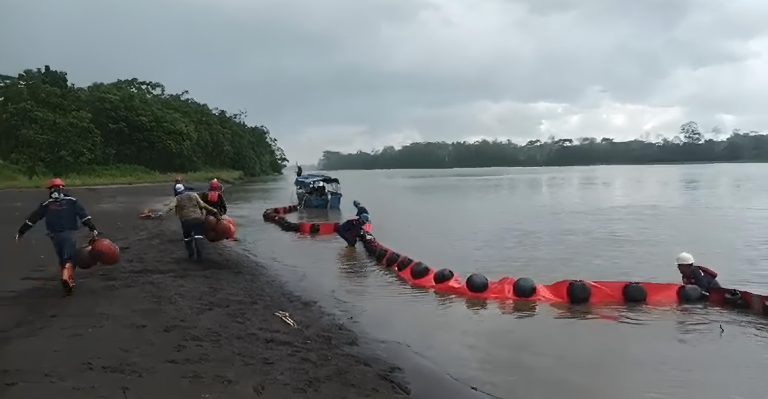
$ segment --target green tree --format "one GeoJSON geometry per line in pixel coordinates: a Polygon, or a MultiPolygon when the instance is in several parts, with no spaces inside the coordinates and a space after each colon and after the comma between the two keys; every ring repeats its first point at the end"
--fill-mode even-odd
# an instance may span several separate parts
{"type": "Polygon", "coordinates": [[[604,136],[599,142],[595,138],[587,137],[578,140],[579,145],[572,145],[572,139],[558,139],[552,136],[545,142],[530,139],[521,147],[510,141],[493,141],[481,140],[473,143],[461,142],[446,143],[442,142],[430,142],[412,143],[399,149],[389,146],[380,151],[347,154],[333,151],[325,151],[318,165],[323,169],[434,168],[505,166],[553,166],[607,164],[631,164],[685,162],[768,161],[768,136],[754,131],[746,133],[736,129],[725,141],[712,139],[696,142],[696,125],[689,125],[682,133],[691,132],[685,141],[678,136],[671,137],[657,137],[654,142],[639,139],[622,142],[604,136]]]}
{"type": "Polygon", "coordinates": [[[248,126],[244,111],[232,114],[209,107],[190,98],[187,91],[178,94],[168,93],[162,84],[134,78],[107,83],[95,83],[87,87],[76,87],[68,82],[66,73],[47,67],[24,71],[15,78],[0,76],[0,159],[22,167],[32,176],[45,173],[60,174],[85,171],[89,168],[116,164],[135,165],[163,172],[183,172],[211,168],[230,168],[252,175],[280,173],[289,160],[265,126],[248,126]]]}

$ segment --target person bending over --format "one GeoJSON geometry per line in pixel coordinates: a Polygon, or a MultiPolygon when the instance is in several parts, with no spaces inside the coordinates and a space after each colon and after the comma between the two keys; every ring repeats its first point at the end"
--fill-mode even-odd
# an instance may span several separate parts
{"type": "Polygon", "coordinates": [[[695,265],[695,261],[692,255],[686,252],[682,252],[677,256],[676,261],[678,269],[681,275],[683,284],[690,285],[697,285],[703,292],[708,293],[711,288],[720,288],[718,281],[716,279],[718,275],[715,271],[703,266],[695,265]]]}
{"type": "Polygon", "coordinates": [[[226,215],[227,211],[227,205],[225,199],[223,195],[223,186],[217,179],[213,179],[209,185],[209,189],[207,192],[200,194],[200,198],[207,204],[217,210],[221,216],[226,215]]]}

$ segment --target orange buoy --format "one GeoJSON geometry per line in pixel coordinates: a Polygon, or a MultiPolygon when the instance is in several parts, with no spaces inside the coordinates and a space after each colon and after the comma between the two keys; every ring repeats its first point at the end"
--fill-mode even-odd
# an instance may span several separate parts
{"type": "Polygon", "coordinates": [[[236,225],[233,219],[229,218],[225,218],[227,219],[223,219],[221,224],[225,226],[221,228],[226,239],[231,240],[235,239],[236,235],[237,229],[236,225]]]}
{"type": "Polygon", "coordinates": [[[109,240],[104,238],[97,238],[91,244],[91,248],[90,253],[93,259],[94,259],[99,263],[106,265],[113,265],[119,262],[119,247],[109,240]]]}
{"type": "Polygon", "coordinates": [[[220,222],[214,216],[208,215],[207,215],[204,220],[204,227],[206,232],[210,231],[215,230],[217,225],[220,222]]]}
{"type": "Polygon", "coordinates": [[[91,251],[91,245],[83,245],[76,250],[75,259],[74,263],[77,268],[85,269],[89,269],[94,266],[98,263],[96,259],[92,256],[91,251]]]}
{"type": "Polygon", "coordinates": [[[211,216],[207,216],[205,220],[205,235],[208,240],[212,242],[217,242],[226,239],[234,239],[236,232],[236,228],[234,222],[231,218],[223,218],[219,220],[211,216]]]}
{"type": "Polygon", "coordinates": [[[230,216],[224,215],[223,217],[222,215],[222,220],[226,221],[229,223],[230,223],[236,228],[237,226],[234,219],[233,220],[230,216]]]}

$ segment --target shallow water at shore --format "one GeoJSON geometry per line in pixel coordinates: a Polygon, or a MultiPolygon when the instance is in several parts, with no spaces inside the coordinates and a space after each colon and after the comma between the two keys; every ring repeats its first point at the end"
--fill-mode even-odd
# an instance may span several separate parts
{"type": "MultiPolygon", "coordinates": [[[[768,164],[732,164],[722,165],[620,166],[516,169],[508,168],[440,170],[346,171],[330,173],[341,180],[344,195],[342,212],[291,215],[306,220],[342,220],[354,216],[353,199],[359,199],[371,212],[375,237],[386,245],[436,268],[447,266],[463,276],[479,271],[493,279],[505,276],[528,276],[543,284],[569,278],[671,282],[679,281],[673,258],[682,250],[691,251],[700,263],[717,269],[722,285],[768,293],[768,272],[762,266],[768,258],[768,239],[763,238],[768,222],[768,188],[762,183],[768,164]]],[[[495,302],[477,303],[411,288],[375,264],[360,248],[348,250],[336,236],[309,238],[287,233],[260,219],[264,208],[292,204],[292,176],[287,175],[238,188],[228,194],[233,216],[237,218],[243,245],[260,259],[271,262],[280,275],[345,318],[358,330],[379,339],[401,342],[447,374],[501,397],[680,398],[718,397],[737,398],[763,397],[768,385],[761,369],[768,357],[768,319],[715,308],[696,306],[667,309],[612,307],[582,311],[543,305],[529,307],[495,302]]]]}

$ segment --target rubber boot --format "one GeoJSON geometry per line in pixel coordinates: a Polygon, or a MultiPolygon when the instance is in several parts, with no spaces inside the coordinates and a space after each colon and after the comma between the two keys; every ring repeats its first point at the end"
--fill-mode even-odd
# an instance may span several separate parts
{"type": "Polygon", "coordinates": [[[203,238],[204,237],[196,236],[194,239],[194,243],[195,257],[198,261],[202,259],[202,253],[201,242],[203,238]]]}
{"type": "Polygon", "coordinates": [[[72,292],[75,285],[74,271],[75,271],[74,267],[70,262],[60,269],[62,270],[61,281],[65,294],[70,295],[72,292]]]}
{"type": "Polygon", "coordinates": [[[195,256],[195,251],[194,244],[192,240],[193,239],[185,239],[184,243],[188,253],[188,258],[192,260],[195,256]]]}

